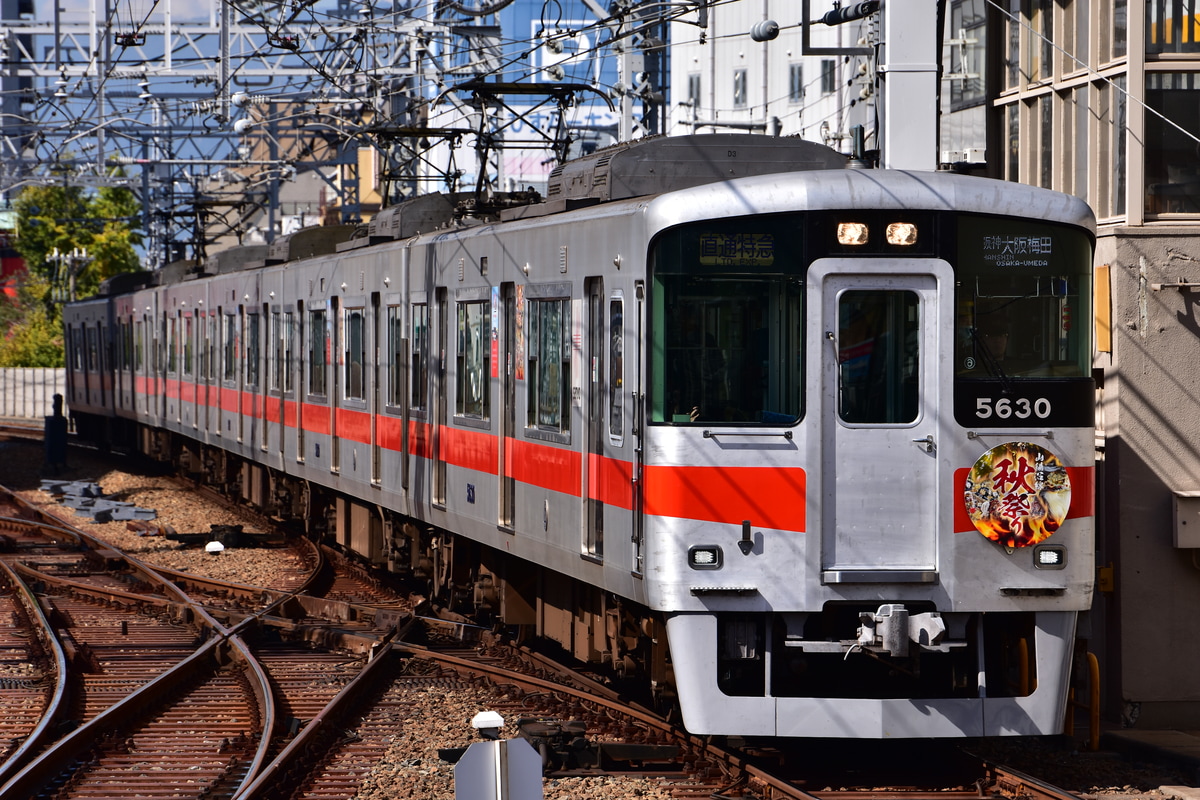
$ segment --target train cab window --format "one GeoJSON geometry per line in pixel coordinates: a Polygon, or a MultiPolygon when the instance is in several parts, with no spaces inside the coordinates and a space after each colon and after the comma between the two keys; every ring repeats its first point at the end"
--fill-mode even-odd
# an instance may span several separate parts
{"type": "Polygon", "coordinates": [[[900,424],[916,421],[918,412],[919,342],[919,303],[917,295],[912,291],[855,290],[843,293],[838,302],[838,405],[840,418],[847,423],[881,424],[900,424]]]}
{"type": "Polygon", "coordinates": [[[456,415],[484,419],[489,417],[491,345],[490,326],[490,300],[459,302],[457,309],[457,346],[456,415]]]}
{"type": "Polygon", "coordinates": [[[307,389],[308,393],[314,395],[326,395],[326,361],[327,340],[326,311],[322,309],[314,309],[309,312],[308,384],[307,389]]]}
{"type": "Polygon", "coordinates": [[[364,309],[359,307],[349,307],[344,310],[344,338],[345,348],[344,359],[345,369],[344,384],[345,398],[355,400],[363,400],[365,396],[365,383],[364,368],[366,356],[365,325],[364,309]]]}
{"type": "Polygon", "coordinates": [[[559,298],[550,299],[532,298],[527,301],[528,336],[527,349],[527,428],[536,430],[563,433],[570,431],[571,363],[571,308],[569,299],[559,298]]]}
{"type": "Polygon", "coordinates": [[[956,374],[960,379],[1002,380],[1089,378],[1091,371],[1091,247],[1087,235],[1077,229],[1026,221],[980,217],[964,219],[960,227],[956,306],[956,374]]]}
{"type": "Polygon", "coordinates": [[[802,416],[803,360],[803,265],[800,226],[793,217],[758,218],[700,223],[671,230],[656,240],[652,254],[650,366],[651,370],[650,421],[667,424],[792,425],[802,416]]]}

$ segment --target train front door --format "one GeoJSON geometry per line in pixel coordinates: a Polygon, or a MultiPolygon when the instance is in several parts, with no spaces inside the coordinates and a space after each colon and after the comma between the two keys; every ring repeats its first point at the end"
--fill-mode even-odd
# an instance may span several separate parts
{"type": "Polygon", "coordinates": [[[810,272],[810,318],[819,356],[819,394],[812,409],[821,421],[821,496],[822,578],[825,583],[931,582],[937,579],[938,494],[949,485],[938,472],[939,415],[949,406],[942,403],[942,383],[950,383],[936,346],[939,331],[948,329],[952,311],[953,274],[945,261],[827,259],[816,262],[810,272]]]}

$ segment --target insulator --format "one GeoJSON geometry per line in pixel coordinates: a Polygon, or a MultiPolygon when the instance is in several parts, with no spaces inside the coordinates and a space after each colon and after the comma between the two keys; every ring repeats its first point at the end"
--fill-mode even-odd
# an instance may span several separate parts
{"type": "Polygon", "coordinates": [[[780,29],[778,23],[772,20],[765,20],[759,22],[752,26],[750,33],[752,40],[759,42],[763,42],[773,40],[778,36],[780,29]]]}

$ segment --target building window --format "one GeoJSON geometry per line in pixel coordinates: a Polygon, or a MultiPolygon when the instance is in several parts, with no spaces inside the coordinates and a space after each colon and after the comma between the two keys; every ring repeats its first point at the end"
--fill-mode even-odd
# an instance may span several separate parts
{"type": "Polygon", "coordinates": [[[1054,155],[1053,94],[1042,95],[1038,102],[1040,123],[1040,141],[1039,153],[1040,157],[1039,184],[1042,188],[1053,189],[1054,155]]]}
{"type": "Polygon", "coordinates": [[[309,394],[322,395],[326,393],[327,336],[326,317],[326,311],[322,309],[309,311],[309,345],[308,358],[309,366],[307,390],[309,394]]]}
{"type": "Polygon", "coordinates": [[[571,393],[570,347],[571,313],[569,299],[538,299],[528,301],[528,321],[529,329],[527,358],[528,402],[527,423],[530,428],[560,432],[569,432],[569,400],[571,393]]]}
{"type": "Polygon", "coordinates": [[[1020,72],[1020,41],[1023,24],[1021,6],[1023,0],[1008,0],[1007,7],[1007,12],[1004,16],[1007,36],[1007,51],[1005,61],[1005,89],[1015,89],[1020,87],[1022,80],[1022,76],[1020,72]]]}
{"type": "Polygon", "coordinates": [[[949,81],[951,107],[957,109],[983,104],[986,100],[983,80],[984,64],[983,59],[986,43],[986,17],[984,0],[962,0],[952,4],[950,28],[962,42],[949,48],[950,73],[955,77],[949,81]]]}
{"type": "Polygon", "coordinates": [[[246,376],[246,385],[251,386],[258,386],[260,379],[260,316],[256,314],[249,314],[246,319],[246,364],[245,368],[246,376]]]}
{"type": "Polygon", "coordinates": [[[832,59],[823,59],[821,63],[822,64],[821,83],[821,90],[823,94],[830,94],[836,91],[837,86],[836,71],[836,61],[832,59]]]}
{"type": "Polygon", "coordinates": [[[700,107],[701,99],[701,75],[697,73],[688,74],[687,85],[687,99],[689,104],[692,109],[696,109],[700,107]]]}
{"type": "Polygon", "coordinates": [[[1200,108],[1197,104],[1197,91],[1200,87],[1200,73],[1152,73],[1146,75],[1146,102],[1150,109],[1157,112],[1145,114],[1146,143],[1145,153],[1146,211],[1151,214],[1166,213],[1200,213],[1200,162],[1197,158],[1197,143],[1174,125],[1188,131],[1196,131],[1200,125],[1200,108]],[[1175,124],[1168,124],[1163,117],[1175,124]]]}
{"type": "Polygon", "coordinates": [[[490,372],[490,301],[470,301],[458,303],[457,324],[457,374],[456,413],[463,416],[485,419],[489,417],[490,372]]]}
{"type": "Polygon", "coordinates": [[[789,64],[789,92],[788,97],[789,103],[795,104],[803,102],[804,96],[803,71],[802,64],[797,63],[789,64]]]}
{"type": "Polygon", "coordinates": [[[1006,179],[1013,182],[1019,182],[1020,175],[1020,102],[1015,102],[1008,105],[1006,110],[1007,122],[1007,162],[1006,179]]]}
{"type": "Polygon", "coordinates": [[[736,108],[744,108],[747,104],[747,73],[745,69],[737,69],[734,71],[733,92],[733,106],[736,108]]]}
{"type": "Polygon", "coordinates": [[[364,373],[366,352],[365,331],[365,316],[363,308],[346,308],[344,312],[344,352],[345,370],[344,383],[346,399],[359,400],[365,399],[365,378],[364,373]]]}

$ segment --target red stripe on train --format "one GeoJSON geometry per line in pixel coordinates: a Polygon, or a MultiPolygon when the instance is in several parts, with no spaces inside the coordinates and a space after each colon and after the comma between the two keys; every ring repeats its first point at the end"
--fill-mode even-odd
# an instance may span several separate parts
{"type": "Polygon", "coordinates": [[[646,466],[645,471],[645,514],[726,523],[739,525],[747,519],[755,526],[792,531],[807,531],[806,512],[806,472],[799,468],[749,467],[734,468],[646,466]]]}
{"type": "MultiPolygon", "coordinates": [[[[1071,485],[1071,500],[1066,519],[1093,517],[1095,512],[1095,502],[1094,467],[1068,467],[1066,469],[1071,485]]],[[[954,533],[973,532],[977,530],[967,512],[964,499],[967,478],[971,468],[960,468],[955,471],[953,488],[954,533]]]]}

